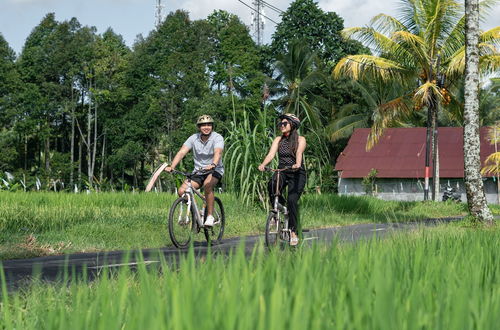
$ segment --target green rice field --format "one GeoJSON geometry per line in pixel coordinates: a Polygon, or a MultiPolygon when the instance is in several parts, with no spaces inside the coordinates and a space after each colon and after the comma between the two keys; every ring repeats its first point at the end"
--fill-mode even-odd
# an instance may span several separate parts
{"type": "Polygon", "coordinates": [[[166,262],[156,268],[142,267],[135,271],[124,268],[114,275],[102,274],[98,280],[91,282],[74,279],[61,284],[36,283],[8,294],[3,277],[0,310],[0,328],[11,329],[498,329],[500,316],[500,227],[476,228],[455,224],[429,229],[419,229],[380,240],[371,240],[350,244],[317,245],[311,248],[304,247],[294,251],[274,251],[268,254],[262,246],[256,247],[250,257],[244,255],[242,248],[230,256],[210,256],[198,261],[190,253],[176,265],[166,262]]]}
{"type": "MultiPolygon", "coordinates": [[[[146,248],[156,248],[171,245],[166,225],[169,208],[176,196],[169,194],[142,193],[138,194],[126,193],[77,194],[41,192],[26,193],[0,192],[0,260],[77,252],[146,248]]],[[[446,203],[389,202],[367,197],[347,197],[326,194],[322,195],[304,195],[301,199],[301,220],[304,227],[311,228],[373,222],[394,222],[461,215],[466,214],[466,206],[462,204],[446,203]]],[[[226,226],[225,237],[238,236],[263,233],[266,213],[262,208],[244,206],[234,195],[220,194],[226,210],[226,226]]],[[[203,234],[198,236],[196,240],[204,240],[203,234]]],[[[500,213],[497,207],[494,212],[500,213]]]]}

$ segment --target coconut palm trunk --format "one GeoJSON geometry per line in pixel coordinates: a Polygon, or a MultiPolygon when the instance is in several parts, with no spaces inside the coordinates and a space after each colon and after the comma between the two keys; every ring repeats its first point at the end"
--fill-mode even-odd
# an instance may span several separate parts
{"type": "Polygon", "coordinates": [[[465,32],[466,44],[465,55],[466,59],[465,70],[465,88],[464,93],[465,97],[464,116],[464,162],[465,184],[468,205],[470,214],[480,222],[493,223],[493,216],[487,204],[483,184],[482,177],[480,173],[480,146],[479,123],[479,101],[478,97],[479,85],[479,51],[478,47],[479,37],[479,5],[478,0],[465,0],[465,32]]]}

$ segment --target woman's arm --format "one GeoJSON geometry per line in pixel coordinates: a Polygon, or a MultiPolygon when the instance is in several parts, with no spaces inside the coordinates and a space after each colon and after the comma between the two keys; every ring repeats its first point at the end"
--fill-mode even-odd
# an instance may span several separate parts
{"type": "Polygon", "coordinates": [[[305,137],[299,135],[298,144],[296,155],[296,164],[293,165],[292,168],[300,168],[302,163],[303,153],[306,147],[306,141],[305,137]]]}
{"type": "Polygon", "coordinates": [[[281,139],[281,137],[278,137],[274,139],[274,140],[267,155],[263,161],[259,166],[258,168],[260,171],[264,171],[266,165],[268,165],[272,160],[275,156],[276,153],[278,149],[279,143],[281,139]]]}

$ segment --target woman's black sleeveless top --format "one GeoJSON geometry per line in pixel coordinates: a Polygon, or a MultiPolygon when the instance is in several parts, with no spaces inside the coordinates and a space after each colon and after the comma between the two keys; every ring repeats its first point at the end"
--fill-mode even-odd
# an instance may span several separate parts
{"type": "MultiPolygon", "coordinates": [[[[278,166],[279,168],[290,167],[296,163],[296,154],[293,150],[290,142],[288,138],[282,137],[278,148],[279,163],[278,166]]],[[[302,161],[301,168],[304,169],[304,163],[302,159],[302,161]]]]}

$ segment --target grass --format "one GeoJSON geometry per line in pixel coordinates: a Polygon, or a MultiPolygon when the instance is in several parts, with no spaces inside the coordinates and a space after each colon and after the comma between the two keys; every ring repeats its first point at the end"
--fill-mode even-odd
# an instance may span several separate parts
{"type": "MultiPolygon", "coordinates": [[[[171,245],[168,235],[166,223],[169,208],[176,196],[168,194],[147,194],[113,193],[87,194],[0,192],[0,259],[26,258],[46,255],[76,252],[144,248],[156,248],[171,245]]],[[[464,204],[444,203],[389,202],[367,197],[350,197],[326,195],[304,195],[301,199],[301,220],[305,228],[320,227],[372,222],[402,221],[451,216],[465,214],[467,209],[464,204]]],[[[225,237],[264,233],[265,211],[259,208],[244,207],[234,195],[220,194],[226,210],[226,226],[225,237]]],[[[195,239],[203,240],[203,234],[195,239]]],[[[499,213],[500,209],[496,207],[495,212],[499,213]]]]}
{"type": "Polygon", "coordinates": [[[161,269],[141,267],[135,273],[126,268],[111,276],[104,275],[94,282],[74,279],[65,284],[50,285],[41,283],[7,294],[4,283],[0,307],[0,328],[47,329],[245,329],[497,329],[500,322],[500,227],[471,229],[454,224],[433,229],[418,230],[386,239],[365,241],[354,244],[337,244],[297,249],[294,254],[289,251],[276,251],[266,254],[260,245],[250,257],[245,256],[242,248],[228,258],[224,256],[210,256],[197,263],[192,253],[175,265],[163,262],[161,269]]]}

